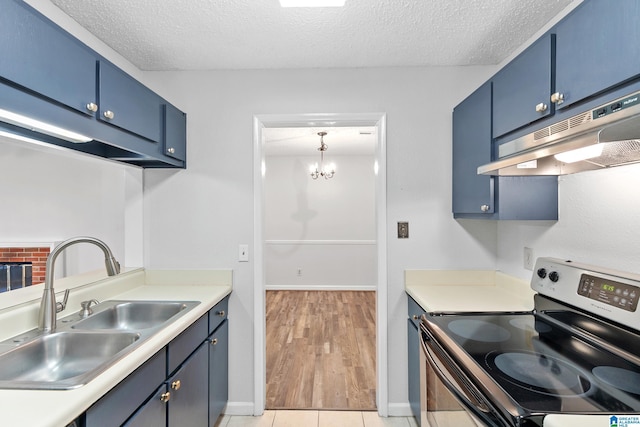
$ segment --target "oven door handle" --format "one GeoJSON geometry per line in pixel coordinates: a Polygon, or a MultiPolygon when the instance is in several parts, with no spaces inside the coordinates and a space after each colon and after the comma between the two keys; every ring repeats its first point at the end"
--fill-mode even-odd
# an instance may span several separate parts
{"type": "Polygon", "coordinates": [[[463,373],[453,367],[454,363],[445,353],[444,351],[429,332],[425,325],[421,322],[420,327],[420,339],[422,350],[427,357],[427,361],[437,376],[445,386],[459,401],[463,405],[473,413],[484,421],[490,426],[499,426],[504,424],[497,422],[497,413],[488,403],[483,397],[481,393],[470,381],[463,373]]]}

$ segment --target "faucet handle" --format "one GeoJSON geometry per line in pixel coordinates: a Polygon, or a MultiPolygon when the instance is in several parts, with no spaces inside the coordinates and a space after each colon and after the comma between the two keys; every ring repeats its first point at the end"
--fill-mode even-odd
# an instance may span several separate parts
{"type": "Polygon", "coordinates": [[[68,289],[66,289],[64,293],[63,300],[62,302],[57,302],[56,305],[56,313],[58,313],[62,311],[66,308],[67,303],[70,290],[68,289]]]}

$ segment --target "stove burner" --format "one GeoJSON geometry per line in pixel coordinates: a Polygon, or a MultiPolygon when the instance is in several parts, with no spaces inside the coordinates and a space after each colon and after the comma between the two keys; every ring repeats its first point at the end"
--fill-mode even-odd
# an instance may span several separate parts
{"type": "Polygon", "coordinates": [[[610,366],[598,366],[592,369],[592,373],[601,381],[611,386],[626,392],[640,395],[640,374],[636,372],[621,368],[610,366]]]}
{"type": "MultiPolygon", "coordinates": [[[[550,395],[561,396],[569,396],[582,395],[590,389],[590,381],[575,368],[562,360],[549,356],[537,353],[511,352],[497,354],[494,360],[495,365],[501,372],[525,385],[527,389],[535,387],[538,392],[550,395]]],[[[513,383],[522,387],[520,383],[513,383]]]]}
{"type": "Polygon", "coordinates": [[[509,323],[513,326],[519,329],[530,332],[539,333],[547,333],[552,331],[551,326],[538,320],[534,320],[533,324],[531,323],[531,319],[527,317],[517,317],[510,320],[509,323]]]}
{"type": "Polygon", "coordinates": [[[508,340],[511,335],[509,331],[501,326],[484,321],[469,319],[462,319],[458,320],[455,320],[449,323],[448,328],[454,333],[464,338],[484,342],[500,342],[508,340]]]}

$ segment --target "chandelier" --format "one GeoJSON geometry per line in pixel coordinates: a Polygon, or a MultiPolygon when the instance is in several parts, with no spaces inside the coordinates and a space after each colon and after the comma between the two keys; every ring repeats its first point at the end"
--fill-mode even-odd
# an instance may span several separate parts
{"type": "Polygon", "coordinates": [[[316,150],[320,151],[320,165],[318,170],[318,163],[310,167],[310,175],[314,180],[320,177],[327,179],[329,179],[333,177],[335,173],[335,165],[331,164],[324,166],[324,153],[329,147],[324,143],[323,138],[328,132],[319,132],[317,133],[320,137],[320,147],[316,150]]]}

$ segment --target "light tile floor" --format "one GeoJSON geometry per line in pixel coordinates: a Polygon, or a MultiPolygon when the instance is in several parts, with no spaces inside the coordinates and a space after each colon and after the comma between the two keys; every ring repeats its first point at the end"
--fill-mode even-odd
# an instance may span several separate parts
{"type": "Polygon", "coordinates": [[[391,417],[385,418],[381,417],[375,412],[341,411],[288,410],[280,410],[270,411],[266,410],[261,417],[245,416],[231,416],[225,415],[217,422],[216,427],[418,427],[413,417],[391,417]]]}

